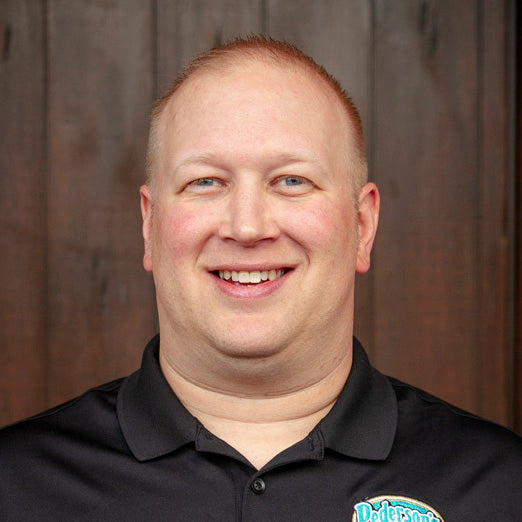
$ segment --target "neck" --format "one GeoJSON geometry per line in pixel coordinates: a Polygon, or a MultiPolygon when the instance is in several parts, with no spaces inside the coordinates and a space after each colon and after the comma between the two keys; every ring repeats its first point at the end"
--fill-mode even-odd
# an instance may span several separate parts
{"type": "Polygon", "coordinates": [[[179,399],[191,414],[195,416],[207,429],[233,447],[249,460],[255,468],[260,469],[280,452],[306,437],[315,426],[332,408],[344,385],[351,367],[352,353],[351,348],[326,375],[319,375],[315,381],[292,387],[291,391],[284,387],[285,383],[281,383],[280,393],[272,388],[269,395],[262,391],[256,394],[250,390],[249,394],[232,393],[225,387],[209,386],[183,373],[172,365],[160,349],[160,362],[162,370],[169,384],[179,399]]]}

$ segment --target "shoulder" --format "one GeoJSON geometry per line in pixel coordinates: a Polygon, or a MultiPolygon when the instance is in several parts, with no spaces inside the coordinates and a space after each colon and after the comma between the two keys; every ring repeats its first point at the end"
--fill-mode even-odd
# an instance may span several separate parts
{"type": "Polygon", "coordinates": [[[497,514],[504,514],[506,520],[515,520],[520,512],[520,492],[522,488],[522,438],[507,428],[475,416],[421,390],[392,378],[388,378],[397,397],[398,419],[395,441],[388,460],[389,467],[395,471],[394,479],[402,484],[405,490],[412,490],[422,497],[433,500],[433,505],[443,507],[448,517],[451,512],[461,520],[471,520],[478,512],[486,520],[493,520],[497,514]]]}
{"type": "Polygon", "coordinates": [[[397,398],[399,417],[396,442],[399,448],[411,455],[416,453],[421,462],[432,463],[434,469],[446,474],[471,477],[475,474],[485,481],[509,483],[508,490],[518,481],[518,487],[522,487],[522,438],[509,429],[479,417],[456,407],[428,393],[393,378],[389,378],[397,398]]]}
{"type": "Polygon", "coordinates": [[[470,413],[424,391],[393,378],[388,378],[396,394],[399,412],[399,429],[407,430],[405,434],[410,433],[416,436],[422,435],[427,438],[436,437],[440,444],[451,441],[452,445],[460,445],[462,450],[466,448],[472,450],[475,446],[480,448],[484,446],[493,450],[509,449],[522,459],[522,438],[509,429],[470,413]]]}
{"type": "Polygon", "coordinates": [[[80,396],[27,419],[15,423],[0,429],[0,468],[14,456],[18,461],[25,455],[35,455],[51,451],[58,444],[66,444],[75,440],[90,438],[95,439],[113,428],[117,426],[116,407],[117,394],[123,379],[119,379],[90,389],[80,396]]]}
{"type": "Polygon", "coordinates": [[[28,419],[15,423],[0,430],[0,520],[51,520],[82,519],[89,497],[97,477],[106,477],[111,473],[115,460],[110,458],[128,454],[128,450],[119,426],[116,409],[118,392],[122,383],[121,379],[91,389],[74,399],[28,419]]]}
{"type": "Polygon", "coordinates": [[[397,397],[399,412],[402,418],[412,429],[415,425],[420,430],[432,429],[439,437],[446,429],[451,429],[453,436],[462,434],[468,436],[472,434],[477,434],[472,440],[488,441],[509,444],[522,451],[522,438],[509,429],[470,413],[420,389],[400,381],[394,378],[388,377],[397,397]]]}

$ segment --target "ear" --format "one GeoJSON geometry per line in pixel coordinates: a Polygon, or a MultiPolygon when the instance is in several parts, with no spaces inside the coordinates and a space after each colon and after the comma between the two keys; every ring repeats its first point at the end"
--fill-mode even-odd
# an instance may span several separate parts
{"type": "Polygon", "coordinates": [[[142,227],[142,233],[144,241],[144,250],[143,265],[146,271],[152,272],[152,255],[151,250],[152,228],[152,202],[150,194],[150,188],[146,185],[142,185],[140,188],[140,203],[143,222],[142,227]]]}
{"type": "Polygon", "coordinates": [[[358,245],[356,269],[357,273],[364,273],[368,271],[370,267],[370,255],[378,225],[380,202],[380,198],[378,190],[374,183],[367,183],[360,191],[358,199],[358,245]]]}

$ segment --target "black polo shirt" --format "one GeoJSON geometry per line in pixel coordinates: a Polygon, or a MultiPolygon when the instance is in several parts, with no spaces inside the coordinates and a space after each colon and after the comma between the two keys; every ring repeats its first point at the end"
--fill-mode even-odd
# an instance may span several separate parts
{"type": "Polygon", "coordinates": [[[426,522],[447,521],[522,521],[522,444],[520,438],[508,430],[461,411],[417,389],[384,376],[371,367],[361,346],[354,340],[354,363],[345,387],[333,409],[302,441],[282,452],[258,472],[243,456],[204,428],[178,401],[160,371],[158,360],[159,338],[153,339],[146,348],[141,369],[129,377],[93,389],[73,401],[0,431],[0,521],[135,521],[379,521],[426,522]]]}

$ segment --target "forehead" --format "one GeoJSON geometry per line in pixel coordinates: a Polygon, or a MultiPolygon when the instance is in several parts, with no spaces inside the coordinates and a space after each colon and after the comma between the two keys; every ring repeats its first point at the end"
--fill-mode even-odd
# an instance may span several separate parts
{"type": "Polygon", "coordinates": [[[309,151],[317,150],[324,154],[346,155],[349,146],[351,129],[345,109],[334,92],[321,77],[303,67],[258,60],[242,61],[236,63],[206,68],[197,72],[181,86],[168,103],[161,116],[160,131],[165,145],[163,149],[170,157],[188,148],[219,150],[225,153],[228,146],[235,156],[257,151],[261,154],[264,149],[275,148],[287,152],[300,147],[309,151]]]}

